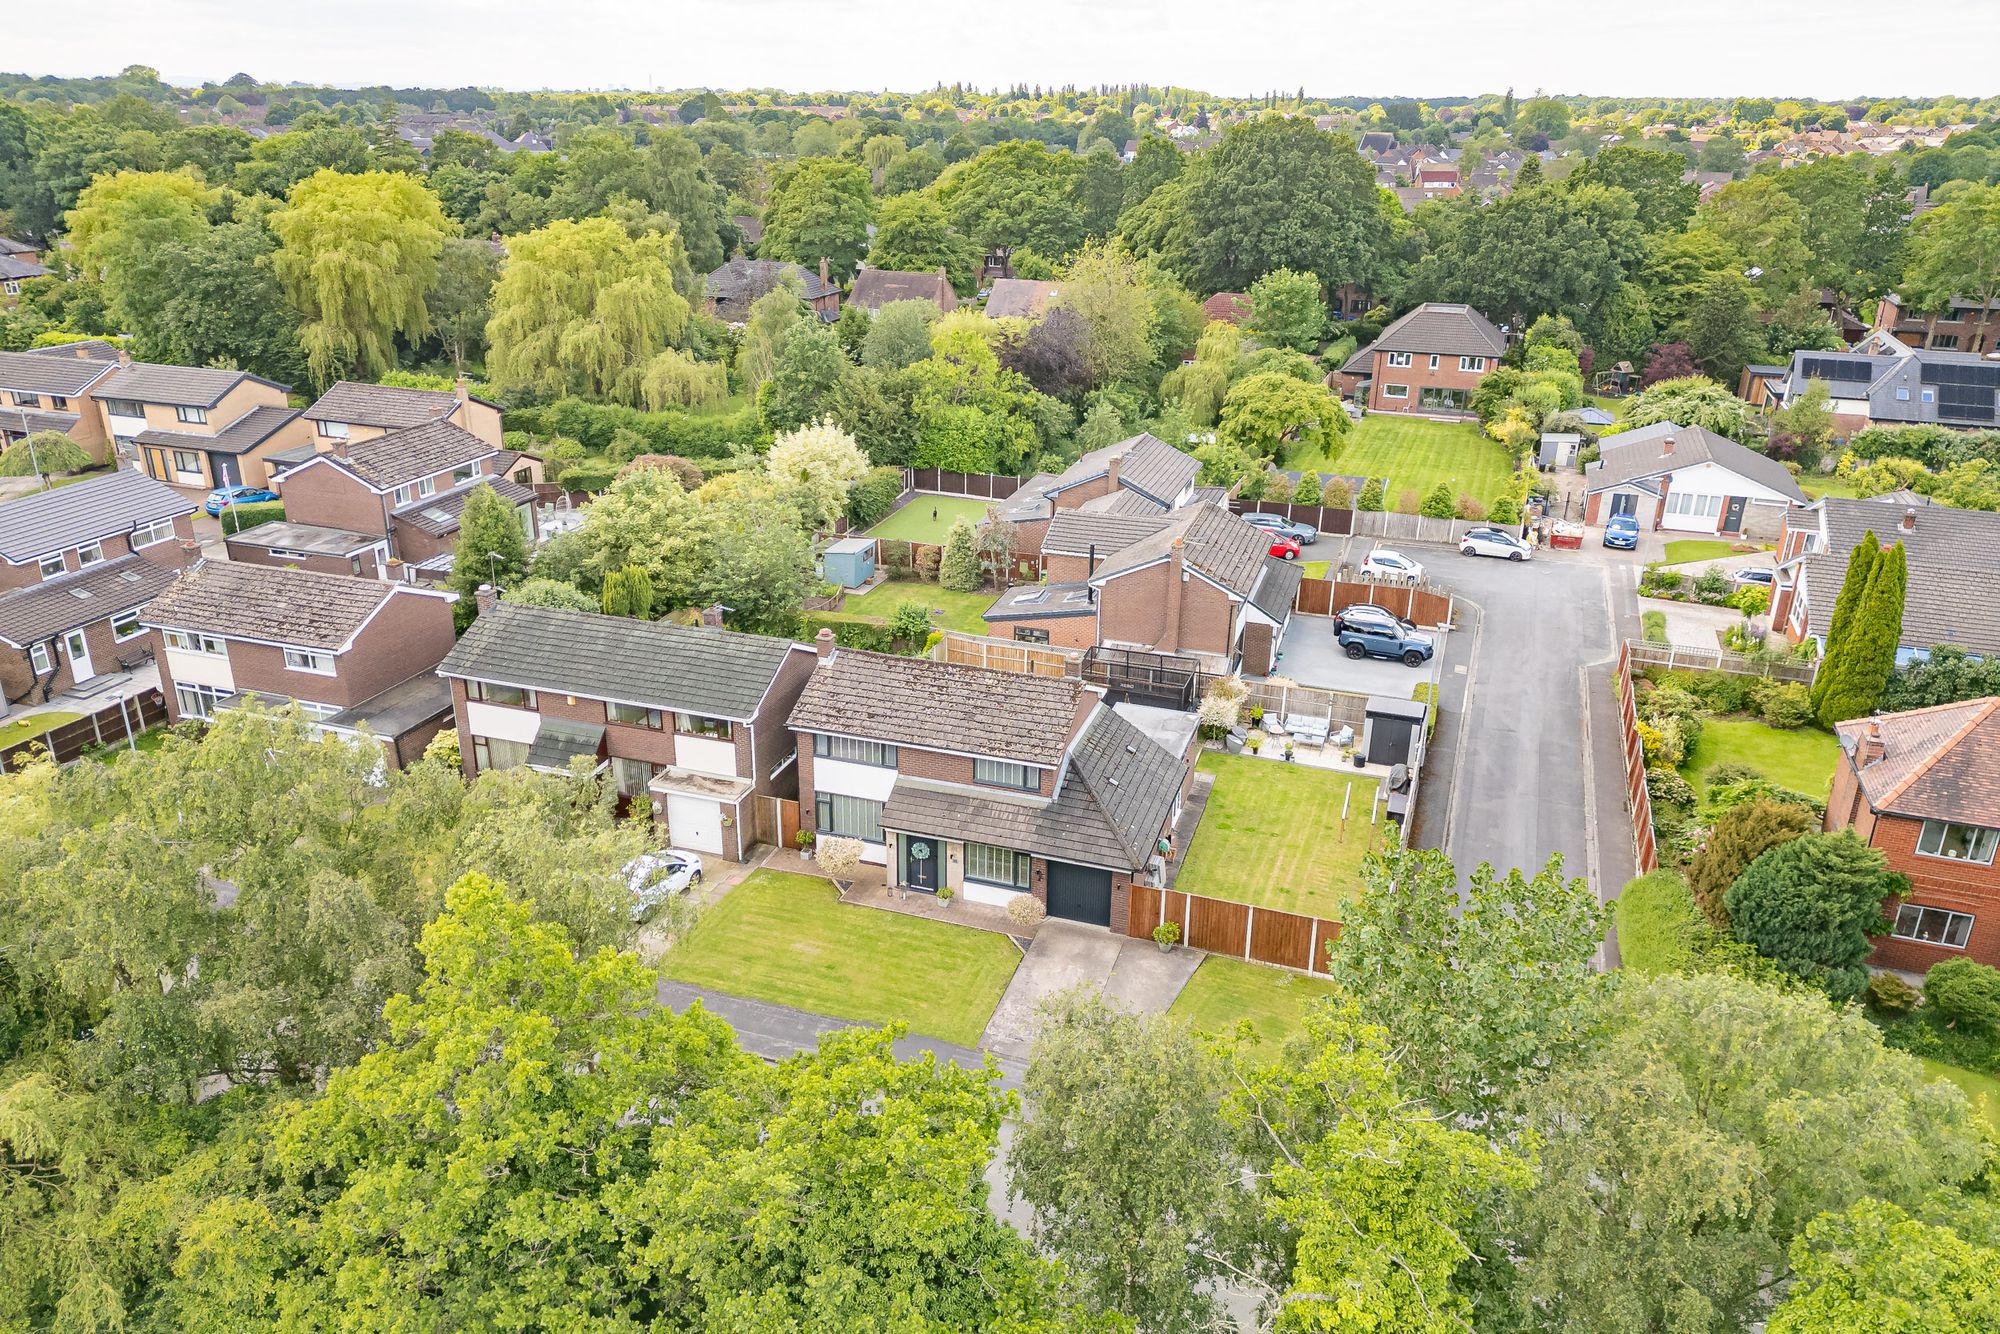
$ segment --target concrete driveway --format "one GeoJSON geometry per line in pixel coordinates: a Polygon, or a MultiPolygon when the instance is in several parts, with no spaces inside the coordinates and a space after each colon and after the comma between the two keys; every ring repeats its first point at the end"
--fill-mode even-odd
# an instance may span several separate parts
{"type": "Polygon", "coordinates": [[[1041,926],[988,1024],[978,1046],[1007,1058],[1026,1060],[1039,1027],[1037,1009],[1049,997],[1080,986],[1098,988],[1110,1001],[1139,1012],[1160,1013],[1169,1007],[1205,955],[1184,948],[1163,955],[1152,942],[1115,935],[1105,929],[1049,918],[1041,926]]]}
{"type": "Polygon", "coordinates": [[[1332,617],[1296,614],[1291,619],[1274,672],[1302,685],[1407,699],[1416,685],[1432,678],[1432,662],[1412,668],[1399,661],[1370,658],[1349,660],[1338,641],[1332,617]]]}

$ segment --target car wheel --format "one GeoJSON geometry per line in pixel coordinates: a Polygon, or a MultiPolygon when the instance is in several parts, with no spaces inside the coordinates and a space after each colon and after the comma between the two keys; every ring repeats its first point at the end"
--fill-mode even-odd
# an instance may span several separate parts
{"type": "Polygon", "coordinates": [[[1365,657],[1365,649],[1359,644],[1351,643],[1345,646],[1345,652],[1347,657],[1352,660],[1357,660],[1365,657]]]}
{"type": "Polygon", "coordinates": [[[1287,561],[1292,561],[1297,559],[1298,555],[1297,551],[1287,550],[1281,558],[1287,561]]]}
{"type": "Polygon", "coordinates": [[[1525,559],[1523,552],[1516,551],[1509,554],[1509,561],[1518,563],[1525,559]]]}
{"type": "Polygon", "coordinates": [[[1478,553],[1470,546],[1462,546],[1460,549],[1462,556],[1471,557],[1478,553]]]}
{"type": "Polygon", "coordinates": [[[1423,656],[1419,651],[1409,650],[1402,655],[1403,662],[1410,667],[1420,666],[1424,660],[1423,656]]]}

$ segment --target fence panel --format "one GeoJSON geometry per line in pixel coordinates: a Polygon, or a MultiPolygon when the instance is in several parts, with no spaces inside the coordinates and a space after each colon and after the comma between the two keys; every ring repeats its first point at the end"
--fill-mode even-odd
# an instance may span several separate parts
{"type": "Polygon", "coordinates": [[[1181,943],[1218,955],[1323,974],[1329,971],[1326,947],[1340,935],[1340,922],[1209,898],[1185,892],[1135,884],[1130,887],[1125,934],[1134,939],[1147,939],[1162,921],[1181,925],[1181,943]]]}
{"type": "Polygon", "coordinates": [[[1432,626],[1450,625],[1453,615],[1453,595],[1430,586],[1383,583],[1370,580],[1320,579],[1301,579],[1294,605],[1295,612],[1313,615],[1330,615],[1349,606],[1365,603],[1380,606],[1416,624],[1432,626]]]}
{"type": "Polygon", "coordinates": [[[1255,960],[1300,969],[1308,969],[1312,962],[1312,946],[1315,933],[1313,918],[1273,909],[1258,909],[1253,912],[1249,956],[1255,960]]]}
{"type": "Polygon", "coordinates": [[[1233,497],[1227,502],[1232,513],[1277,513],[1292,522],[1309,524],[1322,534],[1344,536],[1354,532],[1355,514],[1351,509],[1337,508],[1277,501],[1247,501],[1239,497],[1233,497]]]}
{"type": "Polygon", "coordinates": [[[917,492],[997,501],[1009,498],[1019,489],[1024,479],[1012,476],[976,473],[967,473],[936,469],[906,470],[906,477],[917,492]]]}
{"type": "Polygon", "coordinates": [[[0,751],[0,772],[18,772],[33,756],[44,751],[58,763],[65,764],[75,761],[94,748],[125,744],[130,737],[167,721],[167,711],[161,690],[154,688],[119,703],[111,703],[85,716],[0,751]]]}
{"type": "Polygon", "coordinates": [[[1185,942],[1196,948],[1240,958],[1245,957],[1250,908],[1246,905],[1189,894],[1184,935],[1185,942]]]}
{"type": "Polygon", "coordinates": [[[971,635],[963,632],[946,630],[936,650],[939,661],[1047,677],[1075,677],[1081,674],[1085,651],[971,635]]]}
{"type": "Polygon", "coordinates": [[[1638,732],[1632,673],[1632,645],[1621,644],[1616,680],[1620,703],[1621,740],[1626,770],[1626,798],[1634,837],[1638,869],[1642,875],[1658,868],[1657,844],[1645,774],[1643,741],[1638,732]]]}
{"type": "Polygon", "coordinates": [[[1641,641],[1626,641],[1625,652],[1631,665],[1638,667],[1656,666],[1671,669],[1721,672],[1725,674],[1768,677],[1776,680],[1810,683],[1816,674],[1817,663],[1788,660],[1767,661],[1718,649],[1699,648],[1641,641]]]}

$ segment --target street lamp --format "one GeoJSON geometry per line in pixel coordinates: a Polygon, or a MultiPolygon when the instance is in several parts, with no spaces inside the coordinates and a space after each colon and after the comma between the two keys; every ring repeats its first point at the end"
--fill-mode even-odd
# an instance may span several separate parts
{"type": "Polygon", "coordinates": [[[497,572],[498,563],[503,558],[499,552],[489,551],[490,581],[497,592],[499,588],[499,582],[497,572]]]}

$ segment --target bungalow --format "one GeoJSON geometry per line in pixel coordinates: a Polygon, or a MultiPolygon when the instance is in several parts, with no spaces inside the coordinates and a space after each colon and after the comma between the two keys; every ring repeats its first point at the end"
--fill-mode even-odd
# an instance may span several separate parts
{"type": "Polygon", "coordinates": [[[195,504],[169,487],[127,470],[0,504],[0,650],[0,687],[8,704],[42,703],[76,685],[152,657],[159,641],[139,621],[145,607],[199,551],[192,524],[195,504]]]}
{"type": "Polygon", "coordinates": [[[958,299],[951,286],[945,268],[927,272],[908,272],[863,268],[856,274],[847,299],[847,303],[875,314],[885,304],[896,301],[925,300],[932,302],[944,313],[957,309],[958,299]]]}
{"type": "Polygon", "coordinates": [[[1190,716],[1108,705],[1098,691],[1074,679],[1038,677],[835,647],[831,630],[820,631],[817,666],[790,715],[797,742],[801,814],[818,834],[858,839],[866,861],[885,866],[888,882],[922,894],[947,889],[974,902],[1002,905],[1031,894],[1052,916],[1125,930],[1131,884],[1159,883],[1176,818],[1192,781],[1195,734],[1190,716]]]}
{"type": "Polygon", "coordinates": [[[1387,326],[1378,338],[1348,359],[1328,381],[1344,395],[1361,397],[1370,411],[1453,416],[1468,416],[1470,395],[1507,350],[1507,335],[1478,312],[1465,304],[1424,303],[1387,326]]]}
{"type": "Polygon", "coordinates": [[[379,742],[387,764],[398,769],[415,761],[451,717],[451,695],[434,670],[454,644],[453,595],[348,576],[206,560],[180,573],[146,610],[142,623],[162,636],[161,681],[171,720],[203,719],[251,697],[271,705],[295,704],[325,732],[379,742]]]}
{"type": "Polygon", "coordinates": [[[111,448],[102,417],[92,397],[95,387],[119,367],[115,356],[105,359],[58,354],[56,348],[23,352],[0,352],[0,445],[9,444],[37,431],[54,430],[69,436],[97,463],[108,462],[111,448]]]}
{"type": "Polygon", "coordinates": [[[1659,423],[1603,438],[1600,459],[1586,468],[1586,522],[1597,526],[1613,515],[1632,515],[1648,529],[1777,539],[1790,509],[1811,503],[1788,469],[1781,463],[1704,428],[1659,423]]]}
{"type": "Polygon", "coordinates": [[[312,425],[315,450],[329,453],[395,431],[408,429],[442,420],[460,426],[498,450],[503,447],[501,406],[470,395],[462,379],[453,391],[437,391],[339,380],[302,413],[312,425]]]}
{"type": "Polygon", "coordinates": [[[726,323],[739,326],[747,322],[752,303],[790,278],[795,280],[803,299],[823,321],[831,323],[839,316],[841,289],[831,281],[827,264],[823,259],[817,274],[795,263],[737,257],[706,276],[705,299],[707,311],[726,323]]]}
{"type": "Polygon", "coordinates": [[[288,386],[235,370],[143,363],[122,364],[95,386],[92,394],[120,460],[168,484],[204,490],[233,485],[265,486],[271,478],[270,456],[307,441],[310,432],[298,411],[287,406],[288,386]]]}
{"type": "Polygon", "coordinates": [[[499,603],[483,606],[480,616],[437,670],[450,684],[466,776],[519,765],[566,773],[574,756],[608,767],[622,801],[650,804],[665,841],[676,847],[743,860],[752,843],[753,797],[791,797],[799,780],[787,718],[818,661],[808,645],[722,629],[716,612],[698,627],[499,603]]]}

